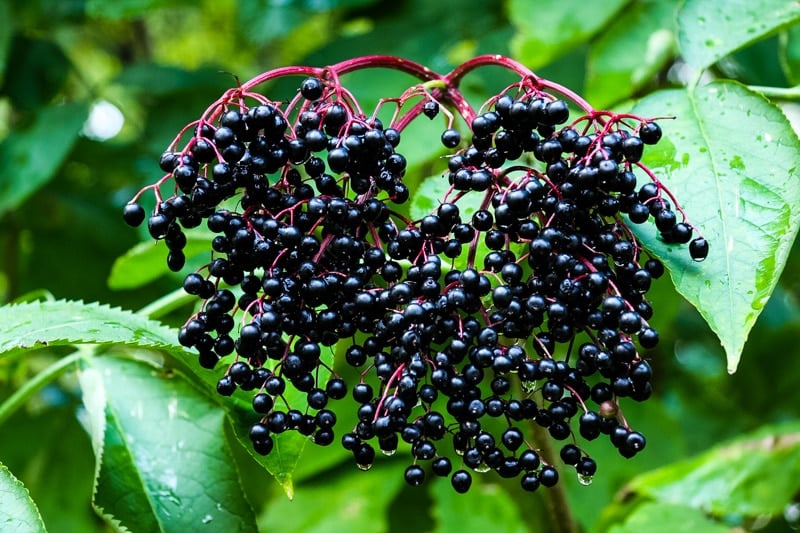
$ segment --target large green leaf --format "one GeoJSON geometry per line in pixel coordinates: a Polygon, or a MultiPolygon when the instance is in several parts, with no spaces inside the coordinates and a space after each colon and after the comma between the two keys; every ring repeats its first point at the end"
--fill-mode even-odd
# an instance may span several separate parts
{"type": "Polygon", "coordinates": [[[0,213],[17,206],[53,178],[77,139],[88,112],[88,107],[84,101],[70,104],[58,105],[43,108],[37,115],[33,124],[26,129],[14,131],[0,144],[0,158],[7,170],[0,179],[0,213]]]}
{"type": "Polygon", "coordinates": [[[646,163],[682,203],[692,223],[699,227],[710,244],[709,258],[701,265],[690,260],[688,251],[664,244],[649,223],[636,229],[647,247],[666,262],[678,291],[698,309],[725,348],[729,372],[735,371],[747,336],[777,283],[800,225],[800,185],[797,155],[800,151],[800,142],[782,112],[762,97],[735,83],[723,81],[700,87],[693,91],[679,90],[659,91],[648,96],[636,105],[634,111],[643,116],[676,115],[676,121],[661,121],[666,133],[664,139],[646,154],[646,163]]]}
{"type": "Polygon", "coordinates": [[[793,423],[781,426],[765,427],[757,432],[718,446],[695,458],[672,464],[634,478],[628,485],[628,490],[653,498],[659,502],[686,506],[717,515],[755,516],[780,514],[800,488],[800,424],[793,423]]]}
{"type": "Polygon", "coordinates": [[[582,0],[550,0],[532,3],[528,0],[509,0],[507,8],[511,21],[518,29],[510,46],[516,57],[530,68],[536,69],[549,63],[580,44],[589,40],[592,36],[608,27],[612,19],[626,4],[627,0],[610,0],[603,2],[586,2],[582,0]]]}
{"type": "Polygon", "coordinates": [[[698,69],[704,69],[726,55],[785,27],[800,19],[800,3],[794,0],[730,0],[723,2],[715,0],[686,0],[678,14],[678,39],[682,56],[688,64],[698,69]]]}
{"type": "Polygon", "coordinates": [[[182,350],[177,344],[177,337],[174,331],[156,322],[131,312],[95,303],[87,303],[61,300],[32,302],[0,307],[0,324],[4,325],[0,333],[0,353],[39,346],[48,346],[86,343],[99,344],[114,343],[140,347],[175,348],[182,350]]]}
{"type": "Polygon", "coordinates": [[[394,460],[388,464],[377,459],[374,471],[366,472],[359,471],[353,464],[349,466],[350,470],[322,477],[313,482],[303,483],[294,500],[278,499],[271,502],[258,520],[261,531],[280,531],[284,533],[325,533],[337,531],[358,531],[381,533],[388,530],[387,517],[387,508],[401,488],[403,481],[403,464],[394,460]]]}
{"type": "Polygon", "coordinates": [[[677,531],[690,531],[694,533],[724,533],[729,532],[730,528],[724,525],[710,521],[702,512],[686,506],[658,503],[645,503],[637,508],[627,519],[623,525],[616,525],[609,529],[609,533],[640,533],[644,531],[651,533],[673,533],[677,531]]]}
{"type": "Polygon", "coordinates": [[[45,526],[33,500],[25,487],[4,465],[0,462],[0,523],[4,532],[15,533],[33,533],[46,531],[45,526]]]}
{"type": "Polygon", "coordinates": [[[613,21],[607,31],[602,32],[590,48],[587,65],[587,73],[585,97],[596,107],[604,108],[616,102],[624,100],[648,82],[669,60],[676,50],[676,41],[674,33],[674,16],[676,5],[675,0],[651,0],[636,3],[613,21]]]}
{"type": "Polygon", "coordinates": [[[205,526],[222,531],[256,531],[254,514],[244,496],[223,430],[224,412],[177,374],[166,373],[140,362],[110,357],[96,357],[82,361],[80,377],[97,463],[94,505],[108,521],[134,531],[189,531],[205,526]]]}
{"type": "Polygon", "coordinates": [[[30,402],[28,409],[21,410],[4,424],[2,431],[8,438],[0,439],[0,455],[8,469],[18,473],[35,502],[48,529],[57,532],[94,532],[102,522],[90,505],[93,485],[95,460],[89,437],[75,414],[80,402],[78,398],[66,397],[66,391],[53,385],[30,402]]]}
{"type": "MultiPolygon", "coordinates": [[[[180,370],[194,377],[194,381],[211,397],[218,398],[215,393],[216,383],[222,373],[222,363],[215,372],[198,367],[196,356],[177,344],[177,332],[157,322],[131,312],[94,303],[90,304],[72,301],[50,301],[25,303],[0,307],[0,321],[5,327],[0,333],[0,354],[40,346],[68,345],[85,343],[98,344],[122,344],[135,347],[155,348],[163,351],[179,364],[180,370]]],[[[291,476],[307,439],[292,431],[275,436],[275,449],[267,457],[258,455],[252,449],[248,435],[249,428],[258,418],[250,407],[251,397],[240,391],[233,397],[220,400],[238,439],[265,469],[273,475],[290,497],[293,493],[291,476]]],[[[304,409],[307,396],[291,388],[283,395],[294,408],[304,409]]],[[[324,381],[328,375],[327,370],[321,370],[318,378],[324,381]]],[[[326,361],[331,366],[332,354],[325,354],[326,361]]]]}

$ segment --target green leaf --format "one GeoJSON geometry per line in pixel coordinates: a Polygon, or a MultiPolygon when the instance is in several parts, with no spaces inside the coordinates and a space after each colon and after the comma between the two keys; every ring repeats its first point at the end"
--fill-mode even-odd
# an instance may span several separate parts
{"type": "Polygon", "coordinates": [[[348,464],[344,472],[318,478],[316,482],[303,483],[294,500],[278,499],[271,502],[258,520],[261,531],[274,531],[279,530],[283,533],[325,533],[335,531],[361,531],[373,533],[380,533],[388,530],[387,517],[387,508],[403,485],[403,464],[395,461],[385,465],[379,458],[371,472],[363,472],[348,464]]]}
{"type": "Polygon", "coordinates": [[[0,462],[0,523],[4,532],[14,533],[12,532],[26,533],[45,532],[46,528],[35,504],[24,485],[0,462]]]}
{"type": "Polygon", "coordinates": [[[4,2],[0,4],[0,86],[2,86],[6,70],[6,66],[9,60],[9,54],[14,28],[13,20],[9,4],[4,2]]]}
{"type": "Polygon", "coordinates": [[[701,512],[688,506],[659,503],[646,503],[637,507],[635,511],[630,515],[623,525],[614,525],[608,533],[640,533],[644,531],[651,533],[672,533],[678,531],[690,531],[694,533],[725,533],[730,531],[729,527],[711,521],[701,512]]]}
{"type": "Polygon", "coordinates": [[[607,31],[602,32],[589,49],[585,97],[596,107],[603,108],[625,99],[642,87],[665,65],[676,51],[676,41],[674,33],[675,0],[651,0],[636,3],[613,21],[607,31]]]}
{"type": "Polygon", "coordinates": [[[95,303],[58,300],[60,301],[31,302],[0,307],[0,321],[3,325],[3,329],[0,333],[0,353],[39,346],[67,345],[84,343],[101,344],[113,343],[141,347],[152,347],[156,348],[177,347],[177,336],[174,330],[132,312],[95,303]]]}
{"type": "Polygon", "coordinates": [[[377,0],[324,0],[320,1],[300,0],[286,0],[278,2],[269,0],[262,0],[242,3],[239,7],[238,12],[240,26],[248,29],[246,36],[250,41],[256,44],[263,44],[280,37],[284,36],[316,14],[343,8],[361,8],[374,4],[377,0]]]}
{"type": "Polygon", "coordinates": [[[634,478],[626,489],[655,499],[659,502],[686,506],[720,516],[728,514],[751,516],[768,515],[779,515],[800,489],[800,423],[766,427],[754,433],[720,445],[695,458],[669,465],[634,478]]]}
{"type": "MultiPolygon", "coordinates": [[[[254,451],[249,435],[250,429],[258,420],[249,404],[239,404],[225,405],[229,421],[237,440],[253,458],[273,476],[283,490],[287,497],[287,502],[295,498],[295,492],[292,474],[309,439],[295,431],[289,431],[273,436],[274,446],[269,455],[265,456],[259,454],[254,451]]],[[[303,409],[305,405],[305,396],[294,390],[287,390],[284,396],[292,397],[288,401],[292,408],[303,409]]]]}
{"type": "Polygon", "coordinates": [[[223,430],[224,412],[177,374],[162,372],[144,363],[112,357],[96,357],[83,360],[79,377],[89,418],[90,433],[97,460],[94,505],[108,521],[134,531],[185,532],[206,526],[221,531],[256,531],[254,514],[244,495],[223,430]]]}
{"type": "Polygon", "coordinates": [[[646,153],[645,162],[683,204],[691,223],[700,228],[710,245],[709,258],[702,264],[694,263],[685,248],[666,245],[657,237],[655,228],[649,223],[635,229],[645,245],[666,262],[676,287],[700,312],[725,348],[729,373],[736,370],[748,334],[776,285],[800,225],[800,185],[797,155],[800,151],[800,142],[782,112],[762,97],[733,82],[720,81],[690,91],[682,90],[659,91],[648,96],[635,106],[634,112],[645,117],[675,115],[676,121],[661,121],[666,137],[646,153]]]}
{"type": "Polygon", "coordinates": [[[608,27],[613,17],[627,4],[627,0],[610,0],[603,2],[586,2],[582,0],[569,0],[538,2],[534,4],[527,0],[510,0],[507,8],[511,21],[518,29],[512,41],[511,47],[515,57],[533,69],[546,65],[608,27]]]}
{"type": "MultiPolygon", "coordinates": [[[[108,287],[114,290],[133,289],[141,287],[165,275],[172,274],[166,263],[166,256],[169,250],[150,241],[139,243],[115,260],[108,279],[108,287]]],[[[191,271],[195,265],[199,266],[209,262],[210,238],[207,236],[198,236],[187,233],[187,244],[183,251],[187,258],[187,265],[183,271],[191,271]]]]}
{"type": "Polygon", "coordinates": [[[724,2],[713,0],[686,0],[678,14],[678,41],[683,58],[690,65],[698,69],[705,69],[726,55],[800,20],[800,4],[794,0],[761,0],[756,2],[744,0],[731,0],[724,2]]]}
{"type": "Polygon", "coordinates": [[[800,84],[800,26],[794,26],[789,28],[781,35],[780,40],[781,65],[785,75],[791,84],[796,85],[800,84]]]}
{"type": "Polygon", "coordinates": [[[37,114],[34,123],[25,129],[14,131],[0,143],[0,160],[14,172],[6,172],[0,182],[0,213],[18,206],[38,189],[52,179],[77,140],[83,124],[88,114],[88,108],[85,102],[77,102],[72,104],[57,105],[44,108],[37,114]]]}
{"type": "MultiPolygon", "coordinates": [[[[447,173],[430,176],[422,180],[411,198],[410,215],[413,220],[417,220],[431,213],[435,213],[441,202],[450,189],[447,173]]],[[[462,219],[468,220],[476,210],[480,209],[482,195],[473,193],[465,195],[456,201],[462,219]]],[[[452,191],[447,200],[452,202],[456,197],[459,191],[452,191]]]]}
{"type": "Polygon", "coordinates": [[[477,479],[473,479],[473,485],[466,494],[455,493],[448,479],[436,479],[432,487],[434,498],[433,513],[437,526],[436,533],[474,533],[489,531],[500,533],[523,533],[529,531],[520,517],[518,509],[509,495],[497,484],[477,482],[477,479]]]}
{"type": "MultiPolygon", "coordinates": [[[[5,78],[1,93],[7,95],[14,107],[29,111],[35,111],[51,103],[67,81],[72,66],[61,46],[53,40],[29,37],[18,33],[12,38],[8,55],[7,71],[14,74],[5,78]]],[[[59,122],[49,124],[50,128],[58,129],[59,122]]]]}
{"type": "Polygon", "coordinates": [[[153,10],[166,6],[175,7],[176,4],[189,4],[187,0],[167,2],[164,0],[116,0],[112,3],[105,0],[86,0],[86,11],[90,16],[102,18],[119,19],[131,19],[142,16],[153,10]]]}
{"type": "MultiPolygon", "coordinates": [[[[231,75],[212,68],[200,68],[196,70],[188,70],[172,66],[146,62],[139,62],[126,67],[113,81],[114,84],[124,87],[125,91],[142,95],[150,99],[170,95],[177,92],[196,91],[222,91],[235,82],[231,75]]],[[[185,110],[181,113],[186,116],[185,110]]]]}

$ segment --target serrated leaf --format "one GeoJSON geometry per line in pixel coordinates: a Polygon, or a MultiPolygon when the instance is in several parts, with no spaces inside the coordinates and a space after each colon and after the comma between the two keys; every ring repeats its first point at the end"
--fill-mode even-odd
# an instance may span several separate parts
{"type": "Polygon", "coordinates": [[[437,479],[431,488],[435,497],[432,513],[437,524],[436,533],[462,533],[488,531],[500,533],[523,533],[529,530],[521,518],[517,507],[509,494],[496,484],[488,483],[479,483],[473,473],[473,485],[466,494],[455,493],[448,479],[437,479]]]}
{"type": "Polygon", "coordinates": [[[646,503],[637,507],[635,511],[629,516],[623,525],[616,525],[609,529],[609,533],[640,533],[644,531],[651,533],[673,533],[677,531],[690,531],[694,533],[725,533],[730,531],[729,527],[709,520],[701,511],[685,506],[660,503],[646,503]]]}
{"type": "Polygon", "coordinates": [[[35,504],[24,485],[0,462],[0,523],[4,532],[13,533],[28,533],[45,532],[46,528],[35,504]]]}
{"type": "Polygon", "coordinates": [[[665,245],[657,236],[655,228],[648,224],[635,228],[645,245],[667,264],[676,287],[698,310],[719,338],[726,352],[729,373],[735,371],[749,332],[775,288],[800,225],[800,185],[797,155],[800,151],[800,142],[782,112],[762,97],[733,82],[720,81],[690,91],[682,90],[659,91],[648,96],[635,106],[634,112],[643,116],[676,115],[676,121],[662,121],[666,137],[646,153],[646,163],[683,204],[691,223],[700,228],[710,245],[709,258],[703,263],[694,263],[685,248],[665,245]]]}
{"type": "Polygon", "coordinates": [[[403,481],[401,463],[382,464],[378,458],[372,472],[362,472],[353,467],[341,474],[324,477],[314,482],[304,483],[295,500],[277,499],[270,503],[259,519],[260,530],[265,531],[279,530],[283,533],[323,533],[337,531],[361,531],[373,533],[380,533],[388,530],[387,516],[388,507],[401,488],[403,481]]]}
{"type": "Polygon", "coordinates": [[[94,505],[107,520],[132,531],[185,532],[206,526],[219,531],[256,531],[254,514],[244,495],[223,430],[224,412],[177,374],[164,373],[144,363],[111,357],[96,357],[83,360],[79,376],[89,417],[89,424],[97,460],[94,505]]]}
{"type": "Polygon", "coordinates": [[[669,465],[634,478],[626,489],[647,496],[660,502],[686,506],[719,516],[730,514],[752,516],[780,514],[800,488],[800,424],[793,423],[787,425],[766,427],[754,433],[720,445],[697,457],[669,465]]]}
{"type": "Polygon", "coordinates": [[[0,324],[4,325],[0,333],[0,353],[39,346],[65,345],[82,343],[103,344],[114,343],[140,347],[177,348],[177,338],[175,332],[159,323],[128,311],[95,303],[59,300],[55,301],[31,302],[0,307],[0,324]]]}
{"type": "Polygon", "coordinates": [[[675,25],[674,19],[676,4],[674,0],[652,0],[636,3],[613,21],[607,31],[602,32],[591,45],[587,60],[586,97],[595,107],[604,108],[614,103],[625,99],[642,87],[667,63],[676,50],[675,25]]]}
{"type": "MultiPolygon", "coordinates": [[[[114,290],[135,289],[154,281],[162,276],[173,273],[166,264],[166,257],[168,253],[167,249],[150,241],[139,243],[115,260],[108,279],[108,287],[114,290]]],[[[210,238],[201,236],[187,235],[187,243],[183,251],[187,259],[187,265],[183,271],[191,271],[194,263],[206,264],[209,260],[210,238]]]]}
{"type": "Polygon", "coordinates": [[[46,107],[38,113],[33,124],[26,129],[13,131],[0,145],[0,159],[12,172],[5,172],[0,182],[0,213],[18,206],[38,189],[52,179],[77,139],[88,113],[88,107],[85,102],[46,107]]]}
{"type": "Polygon", "coordinates": [[[535,69],[547,64],[579,45],[587,41],[594,35],[608,26],[613,17],[625,6],[627,0],[610,0],[603,2],[587,2],[580,0],[547,1],[532,3],[527,0],[510,0],[507,8],[511,21],[518,28],[510,46],[516,57],[530,68],[535,69]]]}
{"type": "MultiPolygon", "coordinates": [[[[36,346],[48,346],[86,343],[95,344],[120,344],[137,347],[154,348],[162,350],[181,366],[210,397],[216,397],[215,388],[222,371],[213,372],[199,367],[195,354],[186,350],[177,343],[177,331],[134,313],[105,305],[59,300],[61,301],[33,302],[0,307],[0,321],[5,327],[0,333],[0,354],[36,346]]],[[[240,442],[279,483],[290,497],[292,493],[292,474],[307,439],[292,432],[275,436],[275,451],[266,457],[258,455],[253,451],[248,437],[249,427],[258,419],[250,407],[250,398],[243,394],[220,400],[240,442]]],[[[294,408],[304,408],[306,400],[305,394],[290,389],[284,395],[294,408]]],[[[327,371],[321,370],[319,375],[321,380],[327,379],[327,371]]]]}
{"type": "Polygon", "coordinates": [[[760,0],[756,1],[732,0],[721,2],[714,0],[686,0],[678,13],[678,41],[683,58],[690,65],[698,69],[705,69],[726,55],[800,20],[800,4],[795,0],[760,0]]]}

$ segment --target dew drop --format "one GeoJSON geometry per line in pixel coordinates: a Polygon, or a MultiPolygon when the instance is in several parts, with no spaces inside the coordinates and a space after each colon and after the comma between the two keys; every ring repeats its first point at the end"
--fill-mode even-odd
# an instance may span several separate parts
{"type": "Polygon", "coordinates": [[[357,466],[360,470],[365,471],[371,470],[372,464],[367,464],[365,465],[361,464],[357,464],[357,466]]]}
{"type": "Polygon", "coordinates": [[[473,469],[477,472],[481,473],[485,473],[492,469],[485,463],[483,462],[473,469]]]}
{"type": "Polygon", "coordinates": [[[381,449],[381,453],[386,456],[394,456],[397,450],[396,449],[386,450],[381,449]]]}
{"type": "Polygon", "coordinates": [[[213,519],[213,518],[211,515],[207,514],[202,518],[201,522],[204,524],[206,524],[210,523],[213,519]]]}
{"type": "Polygon", "coordinates": [[[583,475],[578,473],[577,477],[580,484],[584,486],[588,486],[592,484],[593,478],[592,476],[583,475]]]}

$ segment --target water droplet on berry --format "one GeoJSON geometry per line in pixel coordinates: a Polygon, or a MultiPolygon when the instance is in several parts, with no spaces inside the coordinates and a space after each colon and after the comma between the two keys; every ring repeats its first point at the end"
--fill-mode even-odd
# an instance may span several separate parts
{"type": "Polygon", "coordinates": [[[361,464],[357,464],[357,466],[360,470],[365,471],[371,470],[372,464],[367,464],[365,465],[361,464]]]}
{"type": "Polygon", "coordinates": [[[474,471],[480,473],[485,473],[491,470],[491,469],[485,462],[481,462],[479,465],[474,468],[474,471]]]}
{"type": "Polygon", "coordinates": [[[396,449],[392,449],[388,450],[381,449],[381,453],[386,456],[394,456],[397,450],[396,449]]]}
{"type": "Polygon", "coordinates": [[[588,476],[580,474],[578,474],[577,477],[580,484],[584,486],[588,486],[592,484],[593,478],[592,476],[588,476]]]}

